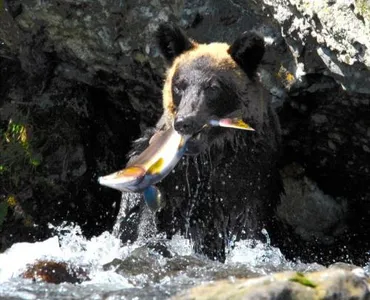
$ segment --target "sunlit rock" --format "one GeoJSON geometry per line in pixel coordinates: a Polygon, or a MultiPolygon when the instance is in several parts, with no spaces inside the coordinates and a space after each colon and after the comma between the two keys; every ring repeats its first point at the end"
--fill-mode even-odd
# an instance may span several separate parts
{"type": "Polygon", "coordinates": [[[248,299],[252,300],[263,299],[267,300],[278,299],[290,300],[297,299],[326,299],[330,300],[339,299],[359,299],[364,300],[370,298],[370,282],[368,278],[358,275],[353,271],[348,271],[341,269],[327,269],[319,272],[307,273],[288,272],[279,273],[252,279],[232,279],[221,281],[217,281],[199,286],[187,291],[181,293],[172,298],[175,299],[239,299],[248,299]]]}

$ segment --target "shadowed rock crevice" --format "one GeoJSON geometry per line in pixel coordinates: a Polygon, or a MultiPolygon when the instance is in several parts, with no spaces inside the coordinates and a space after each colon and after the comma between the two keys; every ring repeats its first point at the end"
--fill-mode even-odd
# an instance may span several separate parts
{"type": "Polygon", "coordinates": [[[369,99],[366,95],[344,92],[339,86],[312,93],[303,92],[296,96],[292,96],[281,111],[280,115],[284,136],[284,152],[282,164],[286,166],[283,172],[286,194],[283,198],[283,204],[280,208],[280,214],[286,223],[290,223],[291,229],[296,232],[303,229],[298,235],[303,241],[296,240],[301,258],[311,260],[317,258],[317,250],[320,249],[321,255],[318,260],[325,263],[325,257],[333,256],[337,259],[353,261],[364,264],[368,258],[365,253],[369,246],[369,233],[366,229],[369,225],[369,201],[370,190],[366,182],[370,181],[368,158],[370,154],[366,151],[369,146],[367,131],[370,124],[368,120],[369,108],[369,99]],[[295,221],[288,215],[293,212],[297,215],[295,221]],[[331,199],[327,198],[329,194],[331,199]]]}
{"type": "MultiPolygon", "coordinates": [[[[1,168],[1,201],[6,204],[7,216],[0,228],[3,233],[1,248],[6,248],[16,241],[31,241],[45,237],[49,234],[47,223],[58,224],[63,221],[80,223],[87,237],[112,227],[119,204],[119,195],[113,191],[103,191],[96,182],[98,174],[122,167],[126,160],[125,156],[130,147],[127,141],[136,138],[139,134],[140,117],[127,101],[115,99],[103,89],[93,88],[84,84],[64,79],[46,72],[45,77],[40,75],[32,76],[22,70],[22,65],[16,60],[2,59],[1,91],[2,106],[1,111],[1,168]]],[[[125,99],[120,94],[119,99],[125,99]]]]}

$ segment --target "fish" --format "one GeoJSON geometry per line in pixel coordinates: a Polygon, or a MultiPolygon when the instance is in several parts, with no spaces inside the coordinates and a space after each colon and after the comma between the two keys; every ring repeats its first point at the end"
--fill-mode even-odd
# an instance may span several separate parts
{"type": "Polygon", "coordinates": [[[240,130],[255,131],[249,124],[245,123],[242,119],[236,118],[225,118],[223,119],[213,119],[209,121],[208,125],[211,126],[215,127],[217,126],[221,127],[238,129],[240,130]]]}
{"type": "Polygon", "coordinates": [[[187,140],[191,136],[181,136],[173,127],[165,131],[159,131],[152,137],[147,148],[135,159],[128,164],[125,169],[118,171],[106,176],[99,177],[98,181],[102,185],[116,189],[122,192],[142,192],[149,186],[157,183],[167,176],[184,154],[186,149],[185,145],[187,140]]]}
{"type": "MultiPolygon", "coordinates": [[[[152,136],[149,142],[149,146],[137,157],[128,163],[124,169],[105,176],[98,177],[99,184],[124,192],[136,192],[143,193],[144,199],[149,208],[154,211],[158,210],[163,205],[163,195],[155,185],[162,180],[172,171],[186,151],[186,142],[192,136],[180,134],[172,127],[165,131],[158,131],[152,136]]],[[[253,131],[255,130],[240,118],[226,118],[222,119],[213,119],[204,126],[232,128],[236,129],[253,131]]]]}

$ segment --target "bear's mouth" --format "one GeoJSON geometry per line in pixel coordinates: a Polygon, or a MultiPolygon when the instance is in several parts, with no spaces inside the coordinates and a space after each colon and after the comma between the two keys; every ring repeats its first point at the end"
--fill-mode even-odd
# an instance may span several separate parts
{"type": "Polygon", "coordinates": [[[196,155],[202,152],[208,148],[216,141],[220,141],[228,137],[232,137],[234,131],[229,128],[241,130],[255,131],[252,127],[239,118],[223,118],[221,119],[212,119],[195,132],[188,140],[186,144],[186,155],[196,155]],[[225,130],[227,127],[229,129],[225,130]]]}
{"type": "Polygon", "coordinates": [[[200,130],[191,137],[187,142],[186,147],[186,152],[184,152],[188,155],[195,155],[199,154],[205,150],[208,146],[208,133],[209,129],[207,128],[203,128],[205,129],[200,130]]]}
{"type": "Polygon", "coordinates": [[[218,129],[207,126],[204,126],[204,127],[192,136],[187,142],[186,154],[189,155],[195,155],[199,154],[204,151],[211,146],[212,136],[217,135],[218,129]]]}

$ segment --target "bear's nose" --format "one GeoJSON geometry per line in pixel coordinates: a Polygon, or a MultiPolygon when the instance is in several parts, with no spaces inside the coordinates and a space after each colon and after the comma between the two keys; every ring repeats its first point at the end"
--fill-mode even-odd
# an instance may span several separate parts
{"type": "Polygon", "coordinates": [[[194,133],[195,131],[195,126],[194,122],[191,118],[179,117],[175,119],[174,127],[176,131],[182,134],[186,134],[190,135],[194,133]]]}

